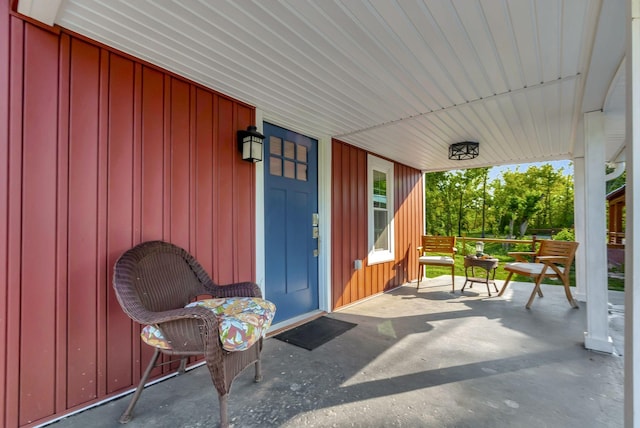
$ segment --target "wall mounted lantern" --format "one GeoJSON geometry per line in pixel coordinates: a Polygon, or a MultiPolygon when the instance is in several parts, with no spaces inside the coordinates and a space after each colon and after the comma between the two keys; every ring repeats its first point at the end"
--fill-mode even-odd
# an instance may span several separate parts
{"type": "Polygon", "coordinates": [[[259,162],[263,160],[263,141],[265,137],[259,132],[255,126],[252,125],[247,127],[247,130],[241,130],[237,131],[238,145],[239,150],[242,155],[242,159],[251,162],[259,162]]]}
{"type": "Polygon", "coordinates": [[[449,146],[449,154],[448,158],[452,160],[467,160],[476,158],[479,154],[479,143],[477,142],[466,141],[464,142],[454,143],[449,146]]]}

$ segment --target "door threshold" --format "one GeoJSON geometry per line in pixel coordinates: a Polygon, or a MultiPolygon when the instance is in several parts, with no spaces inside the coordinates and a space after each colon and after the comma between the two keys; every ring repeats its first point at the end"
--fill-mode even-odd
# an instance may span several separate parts
{"type": "Polygon", "coordinates": [[[266,337],[268,338],[274,336],[287,330],[291,329],[308,322],[327,314],[327,311],[317,310],[299,316],[288,319],[271,326],[268,331],[266,337]]]}

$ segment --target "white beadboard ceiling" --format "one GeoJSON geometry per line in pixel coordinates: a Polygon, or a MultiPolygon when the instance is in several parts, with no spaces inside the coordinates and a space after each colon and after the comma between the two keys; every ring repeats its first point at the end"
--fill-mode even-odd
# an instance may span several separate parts
{"type": "MultiPolygon", "coordinates": [[[[606,152],[610,158],[620,153],[624,140],[624,71],[617,73],[624,56],[625,0],[242,0],[126,1],[64,0],[55,11],[43,13],[55,17],[55,24],[109,45],[259,108],[266,120],[316,138],[333,137],[411,166],[429,171],[573,158],[583,112],[603,109],[609,114],[607,129],[611,134],[606,152]],[[470,161],[452,161],[447,158],[449,144],[468,140],[480,142],[480,157],[470,161]]],[[[52,5],[45,0],[20,1],[19,11],[37,17],[38,3],[52,5]]]]}

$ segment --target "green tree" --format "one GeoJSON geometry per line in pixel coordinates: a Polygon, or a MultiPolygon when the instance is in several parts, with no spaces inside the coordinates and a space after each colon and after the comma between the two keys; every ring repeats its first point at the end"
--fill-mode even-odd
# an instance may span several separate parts
{"type": "Polygon", "coordinates": [[[482,216],[481,237],[483,238],[485,237],[486,217],[487,195],[487,190],[486,188],[488,177],[489,168],[480,168],[481,172],[482,188],[482,216]]]}
{"type": "Polygon", "coordinates": [[[556,228],[572,228],[574,225],[574,191],[573,176],[563,175],[560,178],[558,183],[552,192],[552,211],[554,214],[555,224],[551,224],[551,227],[556,228]]]}
{"type": "Polygon", "coordinates": [[[537,210],[540,214],[538,217],[536,226],[539,228],[550,228],[553,226],[552,209],[552,200],[556,195],[554,191],[562,175],[561,171],[557,171],[549,164],[544,164],[539,167],[533,166],[528,168],[524,176],[524,181],[528,184],[531,189],[538,189],[540,197],[540,205],[537,210]]]}
{"type": "Polygon", "coordinates": [[[455,195],[449,172],[435,172],[433,173],[425,174],[425,229],[428,234],[434,235],[438,234],[445,235],[450,235],[453,227],[453,215],[452,211],[453,203],[452,199],[455,195]]]}
{"type": "Polygon", "coordinates": [[[506,216],[509,222],[509,232],[507,238],[513,238],[514,236],[513,232],[514,228],[514,224],[522,207],[523,201],[519,196],[512,195],[507,197],[506,204],[506,216]]]}
{"type": "Polygon", "coordinates": [[[477,168],[475,169],[469,169],[462,171],[457,171],[453,174],[452,178],[457,194],[457,214],[458,236],[462,236],[463,225],[468,232],[468,225],[471,223],[468,218],[468,209],[473,208],[472,214],[476,214],[478,211],[477,201],[479,192],[479,186],[485,174],[485,168],[477,168]]]}
{"type": "Polygon", "coordinates": [[[526,233],[528,226],[529,221],[537,212],[541,210],[541,206],[540,202],[543,198],[543,193],[539,191],[529,190],[524,195],[520,213],[519,214],[519,231],[520,237],[523,237],[526,233]]]}
{"type": "Polygon", "coordinates": [[[489,168],[482,168],[425,174],[425,219],[427,233],[451,235],[456,227],[458,235],[477,233],[484,237],[488,231],[495,235],[506,233],[510,237],[526,235],[528,227],[561,229],[573,227],[573,179],[550,165],[529,167],[524,173],[518,170],[504,172],[501,178],[488,182],[489,168]]]}

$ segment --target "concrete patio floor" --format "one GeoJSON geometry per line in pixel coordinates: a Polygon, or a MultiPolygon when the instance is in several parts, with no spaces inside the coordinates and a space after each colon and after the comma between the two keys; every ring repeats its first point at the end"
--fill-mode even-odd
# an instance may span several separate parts
{"type": "MultiPolygon", "coordinates": [[[[531,290],[531,284],[513,283],[503,297],[488,297],[486,287],[476,284],[461,295],[460,291],[464,278],[456,277],[456,291],[453,295],[445,276],[421,282],[419,291],[413,283],[328,315],[359,325],[311,352],[272,338],[266,340],[262,356],[264,381],[258,384],[253,383],[253,368],[246,369],[234,382],[229,399],[229,416],[233,427],[613,427],[623,427],[623,292],[610,292],[610,323],[615,353],[610,355],[584,350],[585,310],[584,302],[579,310],[571,309],[560,286],[543,285],[544,298],[536,298],[530,311],[524,307],[531,290]]],[[[150,386],[143,393],[128,427],[216,427],[219,422],[218,399],[206,368],[199,367],[184,374],[150,386]]],[[[119,427],[118,418],[131,398],[127,396],[63,419],[50,426],[56,428],[119,427]]]]}

